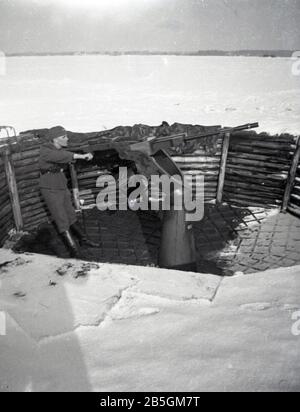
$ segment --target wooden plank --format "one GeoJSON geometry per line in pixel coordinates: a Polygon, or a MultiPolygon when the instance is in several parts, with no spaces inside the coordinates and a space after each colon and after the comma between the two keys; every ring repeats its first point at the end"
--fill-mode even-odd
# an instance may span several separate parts
{"type": "Polygon", "coordinates": [[[282,203],[282,209],[281,207],[282,212],[286,212],[290,198],[295,179],[298,166],[300,158],[300,137],[298,136],[296,149],[294,155],[291,167],[289,173],[286,186],[284,195],[282,203]]]}
{"type": "Polygon", "coordinates": [[[223,140],[223,144],[222,151],[220,169],[218,182],[217,195],[216,199],[217,203],[221,203],[223,194],[224,183],[225,179],[226,170],[226,166],[228,154],[230,141],[230,134],[226,133],[223,140]]]}
{"type": "Polygon", "coordinates": [[[287,210],[291,213],[297,216],[298,217],[300,217],[300,207],[296,205],[290,203],[287,207],[287,210]]]}
{"type": "Polygon", "coordinates": [[[75,166],[73,163],[70,163],[69,167],[70,171],[72,186],[73,197],[76,211],[80,211],[81,209],[80,198],[79,191],[79,187],[77,173],[75,166]]]}
{"type": "Polygon", "coordinates": [[[17,186],[15,174],[12,162],[11,161],[10,155],[8,151],[3,154],[4,158],[4,163],[7,181],[9,193],[10,195],[11,203],[14,219],[15,225],[18,232],[23,228],[23,222],[20,204],[17,186]]]}

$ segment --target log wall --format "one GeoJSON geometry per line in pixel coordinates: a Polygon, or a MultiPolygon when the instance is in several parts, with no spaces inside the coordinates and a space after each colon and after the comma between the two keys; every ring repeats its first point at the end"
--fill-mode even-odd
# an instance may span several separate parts
{"type": "Polygon", "coordinates": [[[270,136],[266,134],[257,134],[253,132],[241,132],[235,134],[230,137],[229,151],[226,166],[226,170],[223,200],[233,203],[246,206],[263,206],[268,207],[281,206],[289,173],[292,163],[296,148],[296,141],[295,137],[290,135],[270,136]]]}
{"type": "Polygon", "coordinates": [[[42,198],[39,187],[39,169],[38,164],[39,150],[39,146],[35,145],[32,147],[27,147],[27,150],[23,150],[12,154],[12,159],[14,166],[16,179],[19,195],[21,211],[23,219],[24,230],[28,230],[36,227],[42,223],[48,221],[49,215],[45,204],[42,198]]]}
{"type": "Polygon", "coordinates": [[[11,203],[6,176],[4,161],[4,159],[0,157],[0,246],[4,243],[8,236],[9,231],[14,228],[14,221],[12,208],[11,203]]]}
{"type": "MultiPolygon", "coordinates": [[[[295,173],[295,176],[292,183],[292,188],[287,208],[288,211],[297,216],[300,217],[300,158],[300,153],[299,152],[298,155],[297,160],[297,165],[295,173]]],[[[299,151],[300,152],[300,138],[299,137],[298,145],[299,151]]]]}

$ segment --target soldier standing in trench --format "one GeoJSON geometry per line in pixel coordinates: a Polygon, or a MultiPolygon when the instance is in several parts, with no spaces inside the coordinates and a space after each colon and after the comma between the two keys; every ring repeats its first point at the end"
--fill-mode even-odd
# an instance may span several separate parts
{"type": "Polygon", "coordinates": [[[72,236],[72,232],[78,237],[80,244],[84,244],[91,247],[98,247],[99,245],[87,239],[77,219],[76,214],[71,199],[71,195],[67,187],[67,180],[63,172],[63,167],[67,164],[80,159],[88,161],[92,160],[93,156],[91,153],[83,154],[74,153],[66,150],[68,143],[68,137],[65,129],[59,125],[48,130],[46,138],[47,142],[41,146],[39,162],[40,172],[40,188],[43,197],[60,234],[61,234],[70,251],[72,257],[81,257],[77,245],[72,236]]]}

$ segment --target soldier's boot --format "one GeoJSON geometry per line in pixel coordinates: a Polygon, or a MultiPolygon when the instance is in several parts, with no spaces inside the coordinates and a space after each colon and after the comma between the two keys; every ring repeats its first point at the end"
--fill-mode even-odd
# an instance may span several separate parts
{"type": "Polygon", "coordinates": [[[80,254],[76,243],[73,238],[70,232],[71,231],[66,231],[61,234],[65,243],[68,248],[70,252],[71,257],[78,258],[80,258],[80,254]]]}
{"type": "Polygon", "coordinates": [[[73,232],[77,237],[81,246],[86,246],[94,248],[98,248],[100,246],[99,244],[88,239],[83,230],[81,226],[78,221],[71,225],[71,228],[73,232]]]}

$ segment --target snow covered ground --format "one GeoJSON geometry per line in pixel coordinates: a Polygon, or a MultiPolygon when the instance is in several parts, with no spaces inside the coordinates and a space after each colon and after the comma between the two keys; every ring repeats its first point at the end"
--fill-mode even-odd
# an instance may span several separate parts
{"type": "Polygon", "coordinates": [[[52,257],[29,254],[17,255],[8,250],[0,249],[0,334],[0,391],[78,391],[82,390],[107,391],[267,391],[300,391],[300,326],[297,318],[300,314],[300,267],[287,268],[250,275],[221,278],[216,276],[133,266],[94,264],[72,260],[67,261],[52,257]]]}
{"type": "Polygon", "coordinates": [[[300,76],[293,75],[292,68],[296,61],[289,58],[231,57],[158,56],[56,56],[54,57],[12,57],[6,59],[6,74],[0,77],[0,123],[14,126],[20,131],[36,128],[52,127],[57,124],[63,124],[68,130],[85,132],[107,129],[120,125],[131,125],[138,123],[157,125],[163,121],[209,125],[218,124],[230,126],[259,121],[261,126],[259,130],[274,133],[290,132],[298,135],[300,131],[300,76]]]}

